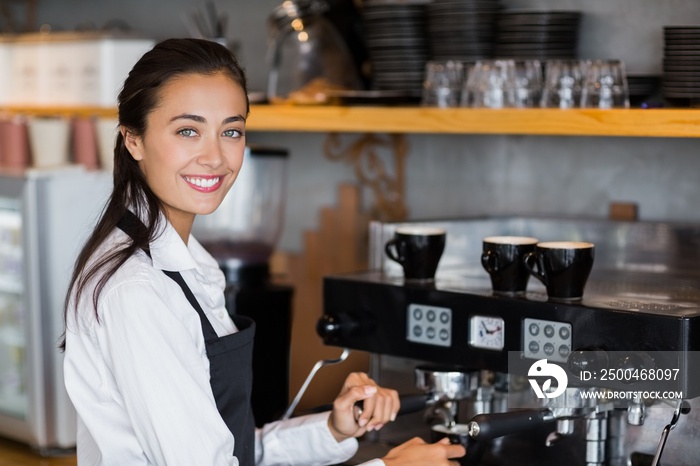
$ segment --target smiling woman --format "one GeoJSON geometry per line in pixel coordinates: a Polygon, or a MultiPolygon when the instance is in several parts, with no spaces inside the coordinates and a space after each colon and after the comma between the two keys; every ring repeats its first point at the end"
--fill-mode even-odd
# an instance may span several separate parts
{"type": "MultiPolygon", "coordinates": [[[[343,463],[357,451],[357,438],[394,420],[400,407],[397,391],[380,387],[363,372],[348,375],[331,411],[270,423],[256,430],[251,407],[253,321],[241,315],[230,316],[224,304],[225,277],[214,259],[190,233],[196,215],[212,213],[221,203],[237,177],[243,161],[248,103],[244,73],[229,50],[215,42],[193,39],[170,39],[156,45],[134,65],[119,96],[119,130],[115,147],[114,188],[104,212],[78,258],[66,301],[64,370],[66,389],[78,413],[77,456],[81,465],[263,465],[281,464],[314,465],[343,463]],[[353,407],[363,399],[363,413],[356,419],[353,407]]],[[[370,463],[389,466],[410,464],[440,466],[455,464],[447,459],[465,454],[462,446],[441,442],[431,446],[417,438],[370,463]]]]}
{"type": "Polygon", "coordinates": [[[246,463],[253,463],[253,426],[247,404],[232,405],[219,401],[228,397],[250,397],[245,364],[253,326],[250,322],[233,322],[223,310],[222,277],[215,261],[189,234],[195,214],[213,212],[232,185],[241,165],[245,144],[244,131],[248,108],[245,76],[235,57],[224,47],[206,40],[170,39],[158,44],[140,59],[129,74],[119,96],[119,132],[115,146],[114,189],[101,219],[79,255],[66,303],[65,361],[65,385],[79,416],[77,450],[82,464],[226,464],[235,461],[234,454],[246,463]],[[240,373],[223,362],[225,358],[244,361],[240,373]],[[238,375],[239,383],[228,383],[238,375]],[[190,303],[183,292],[193,296],[190,303]],[[214,352],[219,358],[207,357],[214,352]]]}

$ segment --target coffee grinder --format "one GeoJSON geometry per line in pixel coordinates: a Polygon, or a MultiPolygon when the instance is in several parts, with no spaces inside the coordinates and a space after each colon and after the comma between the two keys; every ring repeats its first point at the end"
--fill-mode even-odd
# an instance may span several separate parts
{"type": "Polygon", "coordinates": [[[288,404],[291,327],[292,287],[271,283],[270,258],[281,233],[284,216],[284,201],[286,189],[288,153],[286,149],[248,145],[245,150],[243,165],[233,186],[217,210],[211,214],[198,216],[193,227],[193,234],[218,262],[226,277],[226,306],[230,315],[245,315],[256,322],[253,358],[253,383],[252,406],[257,426],[280,418],[288,404]]]}

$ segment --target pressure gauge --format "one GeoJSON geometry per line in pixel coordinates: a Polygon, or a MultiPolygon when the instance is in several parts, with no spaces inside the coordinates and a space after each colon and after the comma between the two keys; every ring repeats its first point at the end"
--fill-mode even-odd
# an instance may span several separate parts
{"type": "Polygon", "coordinates": [[[494,316],[480,316],[476,315],[471,317],[470,322],[470,340],[469,342],[472,347],[494,350],[502,350],[504,347],[504,319],[494,316]]]}

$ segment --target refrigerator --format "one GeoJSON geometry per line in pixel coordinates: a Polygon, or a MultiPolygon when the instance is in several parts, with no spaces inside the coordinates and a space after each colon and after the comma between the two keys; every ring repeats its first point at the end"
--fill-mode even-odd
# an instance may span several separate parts
{"type": "Polygon", "coordinates": [[[63,303],[76,257],[106,203],[112,184],[111,174],[103,171],[88,171],[77,164],[53,169],[16,171],[0,170],[0,436],[26,443],[47,456],[74,448],[76,436],[76,415],[63,384],[62,363],[63,357],[57,346],[63,330],[63,303]]]}

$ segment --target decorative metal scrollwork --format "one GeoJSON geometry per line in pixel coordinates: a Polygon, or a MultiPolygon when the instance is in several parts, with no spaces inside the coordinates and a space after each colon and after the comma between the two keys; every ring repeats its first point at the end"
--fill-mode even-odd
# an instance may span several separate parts
{"type": "Polygon", "coordinates": [[[382,221],[400,221],[407,219],[407,209],[405,199],[405,159],[408,152],[408,145],[404,134],[392,134],[387,136],[370,133],[364,135],[343,149],[341,138],[338,133],[330,133],[324,145],[324,152],[327,159],[334,161],[344,161],[353,165],[357,177],[362,186],[370,189],[374,197],[374,204],[371,209],[370,216],[374,219],[382,221]],[[381,149],[390,149],[390,156],[383,155],[388,151],[381,149]],[[393,177],[391,167],[393,161],[393,177]]]}

